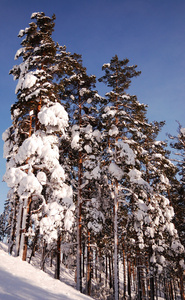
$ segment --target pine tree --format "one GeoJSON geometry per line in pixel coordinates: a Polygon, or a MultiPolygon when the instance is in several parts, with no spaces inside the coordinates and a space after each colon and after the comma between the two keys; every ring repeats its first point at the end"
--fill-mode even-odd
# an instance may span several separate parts
{"type": "Polygon", "coordinates": [[[64,170],[60,164],[59,159],[59,149],[62,139],[65,139],[66,131],[68,124],[68,116],[62,105],[60,104],[58,92],[54,77],[58,75],[58,56],[59,48],[53,41],[51,37],[54,26],[55,15],[51,18],[47,17],[44,13],[35,13],[30,17],[37,21],[30,23],[30,27],[20,31],[19,36],[25,38],[21,43],[23,47],[16,53],[16,58],[23,57],[23,62],[19,65],[14,66],[10,73],[13,74],[15,79],[19,79],[16,89],[18,101],[13,105],[11,109],[13,124],[11,128],[3,135],[8,149],[5,154],[8,160],[7,165],[7,170],[4,178],[7,183],[13,190],[16,199],[18,198],[17,234],[16,241],[16,255],[20,254],[23,260],[26,260],[27,255],[28,237],[32,232],[31,222],[34,223],[35,230],[40,227],[46,241],[57,240],[62,228],[69,229],[73,220],[73,212],[72,191],[70,186],[65,183],[66,178],[64,170]],[[53,230],[47,231],[47,222],[53,222],[53,230]],[[56,217],[57,221],[53,218],[53,211],[54,207],[57,211],[56,217]]]}
{"type": "MultiPolygon", "coordinates": [[[[176,154],[176,158],[174,160],[176,164],[178,170],[178,174],[177,178],[179,178],[175,181],[173,181],[173,183],[171,191],[172,196],[171,197],[171,201],[174,208],[175,214],[174,223],[176,228],[177,228],[180,240],[183,246],[185,247],[184,223],[182,220],[184,219],[185,205],[184,201],[185,187],[184,163],[185,139],[185,130],[179,122],[178,133],[178,135],[176,136],[169,135],[169,137],[172,141],[171,140],[170,146],[178,152],[174,153],[176,154]]],[[[184,285],[183,283],[184,281],[183,275],[185,266],[184,263],[184,257],[180,260],[181,261],[177,260],[179,264],[177,268],[179,277],[180,277],[180,282],[181,298],[185,300],[184,285]]]]}
{"type": "Polygon", "coordinates": [[[168,135],[171,140],[171,146],[176,152],[176,156],[174,159],[174,161],[178,169],[178,182],[174,183],[174,191],[173,189],[174,195],[172,201],[175,211],[176,217],[174,221],[180,237],[182,243],[185,247],[185,245],[184,226],[182,221],[184,217],[185,205],[184,201],[185,187],[184,163],[185,140],[185,131],[183,127],[179,124],[178,131],[178,136],[174,136],[168,135]],[[178,193],[175,192],[178,191],[178,193]]]}
{"type": "Polygon", "coordinates": [[[130,137],[130,129],[134,124],[134,115],[135,107],[140,106],[135,96],[127,95],[125,91],[128,89],[131,82],[131,78],[137,76],[141,73],[136,70],[137,66],[128,66],[129,59],[121,60],[118,59],[117,55],[115,55],[108,64],[104,64],[102,68],[105,72],[105,75],[98,80],[107,84],[107,86],[113,88],[110,92],[106,94],[106,99],[103,107],[102,108],[102,114],[104,133],[104,157],[105,167],[108,173],[107,180],[111,194],[110,204],[113,211],[114,221],[113,219],[114,229],[114,291],[115,299],[119,299],[119,281],[118,258],[118,212],[120,193],[120,190],[123,195],[128,187],[126,183],[127,179],[127,175],[130,169],[135,163],[135,152],[134,148],[132,149],[134,142],[130,137]]]}
{"type": "MultiPolygon", "coordinates": [[[[67,159],[66,171],[71,175],[71,182],[73,182],[74,196],[76,198],[77,206],[77,289],[82,291],[82,272],[81,267],[82,263],[81,259],[82,255],[82,244],[86,241],[81,241],[85,236],[87,241],[89,236],[93,236],[92,232],[97,230],[96,226],[97,222],[96,217],[92,220],[95,210],[97,211],[98,200],[97,179],[100,178],[100,170],[97,158],[99,151],[99,143],[101,136],[101,134],[98,128],[97,107],[101,99],[94,89],[95,85],[95,76],[88,76],[85,69],[82,64],[82,60],[80,55],[74,54],[68,57],[71,67],[71,74],[61,81],[62,86],[61,95],[62,102],[68,112],[70,118],[69,118],[71,141],[70,147],[66,147],[67,153],[63,153],[67,159]],[[86,231],[86,225],[90,232],[86,231]]],[[[99,213],[100,222],[102,222],[103,216],[99,213]]],[[[87,292],[90,293],[90,286],[87,292]]]]}
{"type": "MultiPolygon", "coordinates": [[[[102,109],[102,121],[104,130],[103,134],[105,143],[103,156],[104,164],[104,170],[111,195],[109,199],[110,208],[114,213],[113,223],[114,229],[114,294],[115,299],[119,299],[119,291],[118,248],[120,237],[123,236],[124,251],[132,253],[129,259],[127,269],[129,269],[129,264],[133,261],[137,268],[137,273],[138,295],[139,299],[145,297],[146,291],[143,279],[145,261],[145,257],[149,255],[149,261],[151,264],[153,255],[157,257],[155,265],[153,264],[151,268],[155,268],[155,271],[160,273],[163,259],[161,250],[153,254],[152,249],[158,249],[165,242],[166,254],[163,253],[167,262],[169,252],[174,250],[176,244],[179,248],[178,253],[182,254],[183,248],[179,241],[178,236],[172,222],[173,214],[173,210],[168,199],[167,200],[170,186],[168,176],[172,178],[175,174],[175,168],[169,160],[167,151],[164,149],[165,143],[159,142],[155,140],[164,122],[159,123],[155,122],[149,124],[146,115],[146,106],[138,102],[136,96],[131,96],[125,93],[125,89],[128,88],[132,77],[140,74],[135,70],[136,66],[131,67],[127,67],[128,60],[120,61],[116,55],[110,63],[103,66],[105,70],[105,75],[99,80],[107,83],[108,86],[113,88],[106,96],[105,104],[102,109]],[[158,219],[159,215],[161,215],[161,224],[158,219]],[[121,232],[117,228],[121,226],[121,232]]],[[[152,279],[150,283],[152,290],[152,279]]]]}

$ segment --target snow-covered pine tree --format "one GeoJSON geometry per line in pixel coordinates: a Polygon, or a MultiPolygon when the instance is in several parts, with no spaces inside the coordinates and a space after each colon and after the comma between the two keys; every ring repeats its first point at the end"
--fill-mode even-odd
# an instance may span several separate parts
{"type": "MultiPolygon", "coordinates": [[[[134,216],[132,218],[134,222],[132,226],[136,232],[139,240],[139,248],[142,249],[142,257],[143,265],[148,266],[146,271],[150,279],[150,297],[154,300],[154,286],[158,277],[165,272],[165,278],[172,279],[173,269],[175,270],[175,261],[178,266],[184,251],[183,247],[180,242],[177,232],[172,222],[174,211],[168,198],[170,194],[169,193],[171,187],[170,182],[176,173],[176,169],[169,159],[169,151],[166,150],[166,143],[156,140],[158,134],[163,123],[153,122],[149,126],[145,127],[143,132],[145,137],[141,145],[142,150],[139,159],[143,178],[145,179],[145,185],[143,179],[139,176],[130,177],[135,190],[139,197],[137,202],[135,204],[136,207],[134,216]],[[149,185],[148,191],[142,187],[149,185]],[[138,187],[140,184],[142,188],[139,193],[138,187]]],[[[146,292],[144,288],[144,283],[140,285],[143,294],[146,292]]],[[[142,273],[141,276],[138,278],[143,278],[142,273]]]]}
{"type": "Polygon", "coordinates": [[[9,202],[8,198],[5,202],[4,206],[4,210],[3,212],[0,216],[0,241],[4,241],[4,239],[6,236],[10,236],[10,226],[12,219],[11,221],[12,215],[13,214],[9,214],[9,202]],[[11,218],[8,217],[11,216],[11,218]]]}
{"type": "MultiPolygon", "coordinates": [[[[82,272],[81,268],[82,262],[82,244],[87,244],[87,240],[95,234],[101,228],[97,225],[103,222],[103,215],[98,210],[99,202],[98,185],[97,181],[100,177],[100,170],[98,158],[99,152],[99,143],[101,138],[101,134],[98,128],[99,127],[97,106],[99,106],[101,98],[94,89],[95,85],[95,76],[88,76],[85,68],[82,64],[82,60],[80,55],[74,54],[69,57],[71,68],[71,75],[62,80],[62,88],[64,85],[64,89],[61,93],[61,98],[62,102],[69,114],[69,130],[71,133],[71,149],[67,148],[67,153],[68,171],[71,176],[71,182],[73,183],[74,195],[77,205],[77,289],[82,291],[82,272]],[[86,228],[88,228],[88,233],[86,228]]],[[[88,287],[86,292],[90,294],[90,277],[89,274],[87,275],[89,288],[88,287]]]]}
{"type": "MultiPolygon", "coordinates": [[[[184,160],[185,154],[185,127],[184,129],[180,123],[179,124],[178,129],[178,133],[175,137],[169,134],[169,137],[171,140],[170,146],[177,152],[175,152],[176,158],[175,156],[174,161],[177,167],[178,173],[178,174],[177,178],[175,182],[173,181],[171,192],[171,201],[174,208],[175,214],[174,223],[179,235],[180,240],[183,246],[185,247],[185,233],[184,235],[185,230],[184,223],[185,203],[184,198],[185,200],[184,194],[185,196],[185,158],[184,160]]],[[[181,280],[180,284],[181,292],[181,298],[185,300],[184,283],[183,285],[184,280],[183,278],[184,268],[184,257],[180,260],[180,264],[177,270],[178,270],[178,274],[181,280]]]]}
{"type": "Polygon", "coordinates": [[[184,173],[185,165],[185,129],[179,124],[177,136],[173,136],[169,135],[169,137],[171,140],[170,147],[171,145],[172,149],[176,151],[175,153],[174,162],[177,167],[178,171],[178,181],[174,186],[172,201],[176,216],[174,221],[179,234],[179,236],[183,245],[185,246],[184,224],[185,223],[181,221],[184,219],[185,209],[184,194],[185,196],[185,171],[184,173]]]}
{"type": "Polygon", "coordinates": [[[58,69],[58,59],[57,52],[58,46],[53,41],[51,36],[54,26],[55,15],[51,18],[42,13],[32,13],[31,19],[35,19],[35,22],[31,22],[28,28],[19,32],[19,37],[25,37],[22,43],[22,48],[17,51],[15,58],[22,57],[23,62],[18,65],[14,66],[10,73],[14,75],[14,79],[18,79],[16,90],[18,101],[12,106],[11,110],[13,125],[5,132],[3,136],[5,143],[5,156],[7,159],[7,168],[4,179],[13,192],[14,198],[18,203],[18,211],[16,219],[17,223],[16,232],[16,254],[21,256],[26,261],[27,253],[28,237],[35,233],[32,231],[40,227],[41,233],[47,242],[56,241],[60,235],[61,231],[70,229],[73,218],[72,188],[65,183],[66,178],[64,170],[60,164],[59,159],[59,149],[61,142],[65,137],[65,132],[68,125],[68,117],[67,113],[59,101],[54,77],[57,73],[58,69]],[[51,226],[47,225],[50,221],[51,226]]]}
{"type": "MultiPolygon", "coordinates": [[[[114,235],[114,295],[115,299],[119,299],[119,281],[118,258],[119,249],[118,248],[118,210],[120,198],[120,193],[124,194],[127,189],[127,175],[129,171],[135,164],[135,151],[134,147],[135,143],[132,138],[131,129],[139,123],[135,119],[135,115],[136,107],[141,107],[140,103],[138,103],[136,97],[126,94],[126,90],[128,89],[131,82],[131,78],[138,76],[140,72],[136,70],[137,66],[128,66],[129,59],[119,60],[117,54],[111,59],[110,63],[104,64],[102,68],[105,72],[105,75],[100,78],[98,81],[106,83],[108,87],[112,88],[112,90],[106,94],[106,100],[101,110],[102,114],[101,116],[103,125],[104,145],[104,169],[106,169],[107,176],[107,180],[111,194],[110,200],[110,210],[113,211],[114,221],[113,219],[114,235]]],[[[138,127],[136,131],[140,131],[138,127]]]]}
{"type": "MultiPolygon", "coordinates": [[[[169,181],[167,178],[167,173],[175,174],[175,169],[167,157],[167,152],[165,149],[166,143],[156,140],[157,135],[163,123],[154,122],[150,124],[150,126],[143,128],[144,139],[140,145],[141,149],[139,158],[140,164],[140,173],[143,176],[137,176],[130,178],[138,194],[138,200],[135,204],[135,213],[133,217],[134,222],[133,227],[136,233],[137,239],[139,241],[139,245],[138,253],[140,253],[140,262],[139,266],[144,266],[138,270],[140,274],[139,278],[143,278],[144,270],[150,280],[148,286],[150,286],[150,295],[151,299],[154,299],[154,280],[163,269],[163,265],[164,263],[160,246],[164,243],[170,248],[171,243],[164,238],[168,232],[168,228],[174,224],[170,224],[173,214],[173,210],[167,198],[167,190],[169,187],[169,181]],[[153,254],[155,251],[155,262],[153,259],[153,254]],[[148,185],[148,189],[143,187],[148,185]],[[140,190],[137,188],[141,185],[140,190]],[[159,253],[156,249],[160,249],[159,253]],[[145,178],[145,185],[143,185],[144,181],[145,178]]],[[[140,287],[143,286],[142,291],[143,296],[148,292],[144,287],[148,285],[141,281],[140,287]]]]}
{"type": "MultiPolygon", "coordinates": [[[[174,167],[170,162],[167,156],[167,152],[162,145],[164,143],[155,141],[155,139],[163,123],[156,122],[149,124],[146,118],[146,106],[138,102],[136,96],[131,96],[125,93],[125,88],[129,88],[130,78],[140,74],[135,70],[136,66],[131,67],[127,67],[128,61],[122,62],[115,56],[110,63],[103,66],[105,70],[105,75],[99,80],[105,82],[108,86],[113,88],[106,96],[107,103],[102,109],[103,134],[105,143],[104,160],[105,164],[104,171],[107,175],[107,181],[112,193],[109,200],[110,208],[114,213],[114,289],[115,299],[119,299],[119,279],[118,260],[119,246],[122,236],[124,247],[123,251],[127,254],[127,270],[130,270],[130,264],[137,267],[137,292],[140,299],[146,295],[144,274],[145,256],[151,257],[150,249],[155,248],[158,261],[155,268],[160,270],[161,266],[160,262],[162,253],[157,254],[158,240],[162,243],[166,243],[168,249],[168,253],[173,250],[174,245],[179,245],[179,254],[183,252],[183,247],[179,243],[178,237],[172,223],[173,210],[167,198],[169,186],[167,176],[175,174],[174,167]],[[160,227],[153,228],[149,220],[155,221],[156,214],[162,215],[160,227]],[[172,235],[167,239],[166,235],[172,235]],[[117,229],[121,227],[121,232],[117,229]],[[170,234],[170,228],[173,229],[170,234]],[[126,77],[128,73],[128,80],[126,77]],[[149,172],[149,165],[151,168],[149,172]]],[[[132,287],[128,287],[128,293],[129,295],[132,287]]],[[[127,282],[129,283],[131,274],[129,274],[127,282]]],[[[111,222],[106,220],[106,224],[111,222]]],[[[152,280],[150,284],[152,287],[152,280]]]]}

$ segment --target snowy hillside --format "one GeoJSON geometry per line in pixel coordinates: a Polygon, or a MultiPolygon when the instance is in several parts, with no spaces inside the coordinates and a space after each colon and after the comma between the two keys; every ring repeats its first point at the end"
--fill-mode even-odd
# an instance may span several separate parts
{"type": "Polygon", "coordinates": [[[34,300],[85,300],[92,299],[80,293],[73,288],[63,283],[58,280],[54,279],[47,274],[42,271],[35,268],[26,262],[21,261],[19,257],[17,258],[10,256],[6,253],[6,246],[0,242],[0,300],[21,300],[25,299],[34,300]]]}

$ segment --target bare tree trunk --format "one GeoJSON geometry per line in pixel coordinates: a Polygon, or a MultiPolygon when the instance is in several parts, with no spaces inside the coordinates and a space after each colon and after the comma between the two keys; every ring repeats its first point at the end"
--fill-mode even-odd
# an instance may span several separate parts
{"type": "MultiPolygon", "coordinates": [[[[150,300],[154,300],[155,291],[154,278],[154,274],[150,274],[150,294],[149,292],[150,296],[150,300]]],[[[150,257],[151,258],[152,256],[152,249],[150,246],[149,251],[149,265],[151,269],[150,257]]]]}
{"type": "MultiPolygon", "coordinates": [[[[23,208],[23,212],[22,227],[21,243],[20,250],[21,251],[20,256],[21,256],[23,261],[26,261],[27,255],[28,239],[28,235],[27,235],[30,223],[31,206],[32,198],[30,197],[27,199],[25,199],[25,204],[23,208]]],[[[29,134],[29,138],[32,134],[32,114],[30,110],[30,117],[29,134]]],[[[40,107],[39,110],[40,112],[41,104],[41,99],[38,106],[40,107]]],[[[27,164],[29,160],[29,156],[26,161],[27,164]]],[[[27,170],[26,172],[28,172],[27,170]]]]}
{"type": "Polygon", "coordinates": [[[141,276],[141,268],[140,264],[141,265],[139,253],[136,255],[138,255],[137,264],[137,275],[138,291],[138,300],[142,300],[142,291],[141,276]]]}
{"type": "Polygon", "coordinates": [[[179,274],[180,284],[180,288],[181,300],[185,300],[184,286],[183,277],[183,272],[179,267],[179,274]]]}
{"type": "Polygon", "coordinates": [[[118,183],[116,179],[115,191],[114,202],[114,294],[115,300],[119,300],[119,276],[118,259],[118,202],[117,198],[118,192],[118,183]]]}
{"type": "Polygon", "coordinates": [[[90,239],[90,233],[88,230],[88,239],[87,254],[87,271],[86,286],[87,284],[86,289],[87,296],[88,294],[90,297],[91,293],[91,254],[90,239]]]}
{"type": "Polygon", "coordinates": [[[130,261],[127,255],[127,284],[128,296],[130,300],[131,298],[131,270],[130,261]]]}
{"type": "Polygon", "coordinates": [[[22,253],[22,260],[25,261],[26,261],[27,256],[28,240],[28,235],[27,235],[30,223],[31,204],[31,198],[29,198],[27,202],[26,214],[25,219],[26,217],[25,223],[25,227],[24,224],[24,219],[23,222],[23,227],[24,225],[23,231],[24,231],[22,236],[23,240],[22,243],[23,241],[23,248],[21,249],[22,253]]]}
{"type": "Polygon", "coordinates": [[[108,277],[108,258],[106,253],[105,262],[106,266],[105,267],[105,274],[106,280],[105,283],[107,287],[108,277]]]}
{"type": "Polygon", "coordinates": [[[99,283],[103,282],[102,281],[102,260],[101,249],[99,249],[99,283]]]}
{"type": "Polygon", "coordinates": [[[98,279],[98,251],[96,248],[95,253],[95,276],[97,282],[98,279]]]}
{"type": "Polygon", "coordinates": [[[45,264],[46,250],[46,242],[44,241],[42,249],[42,253],[41,266],[41,270],[44,271],[45,264]]]}
{"type": "Polygon", "coordinates": [[[51,250],[50,259],[50,267],[52,267],[53,263],[53,250],[51,250]]]}
{"type": "Polygon", "coordinates": [[[15,256],[19,256],[20,247],[20,243],[22,230],[22,226],[23,210],[23,200],[19,207],[19,210],[17,223],[16,238],[15,256]]]}
{"type": "Polygon", "coordinates": [[[78,289],[81,293],[82,291],[82,284],[81,259],[82,253],[81,236],[81,228],[82,224],[81,223],[82,201],[82,197],[81,193],[82,193],[81,187],[82,181],[82,154],[83,153],[79,152],[79,157],[78,176],[78,204],[77,211],[78,209],[77,218],[77,291],[78,289]]]}
{"type": "Polygon", "coordinates": [[[112,287],[112,267],[111,260],[111,256],[109,253],[109,284],[110,290],[112,287]]]}
{"type": "Polygon", "coordinates": [[[123,297],[125,300],[126,294],[126,260],[125,255],[124,242],[123,244],[123,278],[124,276],[123,281],[123,297]]]}
{"type": "Polygon", "coordinates": [[[146,299],[146,285],[145,287],[146,279],[146,274],[145,261],[145,257],[141,256],[141,253],[140,255],[140,268],[141,280],[142,296],[143,299],[146,299]]]}
{"type": "MultiPolygon", "coordinates": [[[[82,261],[82,240],[81,242],[82,236],[81,238],[82,232],[82,215],[81,217],[82,211],[82,187],[81,189],[82,181],[82,153],[83,152],[79,151],[78,164],[78,188],[77,207],[77,268],[76,272],[77,276],[77,287],[76,285],[78,291],[82,292],[82,265],[81,267],[82,261]]],[[[79,92],[79,88],[80,88],[78,85],[79,100],[78,98],[79,110],[79,128],[81,128],[82,119],[81,112],[82,108],[81,97],[79,92]]]]}
{"type": "Polygon", "coordinates": [[[8,248],[9,248],[8,250],[9,254],[12,254],[14,243],[15,238],[16,226],[16,201],[15,199],[14,208],[13,215],[12,219],[11,226],[10,238],[8,248]]]}
{"type": "Polygon", "coordinates": [[[59,281],[60,277],[60,271],[61,255],[61,235],[59,232],[57,242],[57,247],[56,262],[56,266],[55,275],[55,279],[58,279],[59,281]]]}
{"type": "Polygon", "coordinates": [[[35,254],[35,250],[38,238],[39,233],[39,229],[37,229],[35,234],[32,246],[31,254],[29,259],[29,263],[30,263],[32,258],[35,254]]]}
{"type": "Polygon", "coordinates": [[[84,242],[82,248],[83,248],[83,252],[82,265],[82,277],[85,277],[85,247],[86,249],[85,244],[84,242]]]}

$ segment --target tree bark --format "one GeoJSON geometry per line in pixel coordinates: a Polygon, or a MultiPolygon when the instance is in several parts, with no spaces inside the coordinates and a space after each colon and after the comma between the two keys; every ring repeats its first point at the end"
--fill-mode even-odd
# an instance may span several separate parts
{"type": "Polygon", "coordinates": [[[11,230],[10,236],[9,247],[9,251],[8,249],[9,254],[12,254],[14,243],[15,238],[16,226],[16,203],[15,201],[13,215],[12,219],[11,230]]]}
{"type": "Polygon", "coordinates": [[[77,211],[78,209],[77,218],[77,291],[78,289],[81,293],[82,291],[82,284],[81,259],[82,254],[81,235],[81,229],[82,223],[81,225],[82,218],[81,220],[82,206],[82,201],[81,197],[82,191],[81,192],[82,176],[82,154],[80,150],[79,155],[78,174],[78,204],[77,211]]]}
{"type": "Polygon", "coordinates": [[[16,242],[15,252],[15,256],[19,256],[20,245],[21,233],[22,218],[23,216],[23,202],[22,202],[19,207],[19,210],[17,223],[16,242]]]}
{"type": "Polygon", "coordinates": [[[184,285],[184,284],[183,280],[184,282],[183,277],[183,272],[179,267],[179,272],[180,284],[180,288],[181,300],[185,300],[184,285]]]}
{"type": "Polygon", "coordinates": [[[109,284],[110,290],[112,287],[112,267],[111,260],[111,256],[109,253],[109,284]]]}
{"type": "Polygon", "coordinates": [[[61,255],[61,235],[59,232],[57,242],[57,248],[56,261],[56,265],[55,278],[59,280],[60,278],[60,271],[61,255]]]}
{"type": "Polygon", "coordinates": [[[25,261],[26,261],[27,256],[28,240],[28,235],[27,235],[29,227],[30,221],[31,205],[31,196],[28,200],[26,212],[26,222],[22,238],[23,238],[23,239],[22,260],[25,261]]]}
{"type": "Polygon", "coordinates": [[[131,264],[129,259],[127,255],[127,284],[128,294],[128,298],[131,299],[131,264]]]}
{"type": "Polygon", "coordinates": [[[123,281],[123,297],[125,300],[126,296],[126,260],[125,255],[124,242],[123,245],[123,253],[122,251],[123,255],[123,278],[124,276],[123,281]]]}
{"type": "Polygon", "coordinates": [[[115,189],[114,202],[114,294],[115,300],[119,300],[119,276],[118,259],[118,202],[117,198],[118,192],[118,183],[116,179],[115,189]]]}
{"type": "Polygon", "coordinates": [[[87,295],[89,295],[90,297],[91,293],[91,254],[90,239],[90,233],[88,230],[88,239],[87,254],[87,277],[86,282],[87,286],[86,287],[86,291],[87,295]]]}

